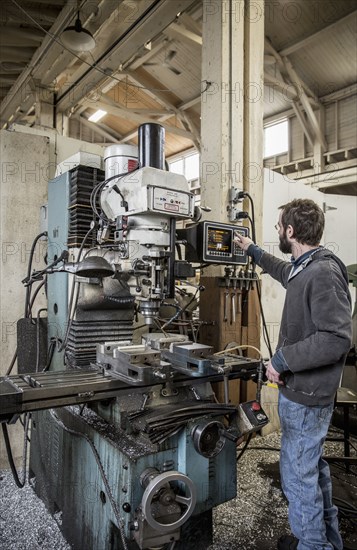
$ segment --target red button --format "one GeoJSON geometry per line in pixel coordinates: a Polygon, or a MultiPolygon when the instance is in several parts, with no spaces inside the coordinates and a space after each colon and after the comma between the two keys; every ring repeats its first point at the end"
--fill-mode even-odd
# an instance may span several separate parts
{"type": "Polygon", "coordinates": [[[251,408],[253,411],[257,411],[261,409],[261,407],[259,403],[255,401],[255,402],[252,403],[251,408]]]}

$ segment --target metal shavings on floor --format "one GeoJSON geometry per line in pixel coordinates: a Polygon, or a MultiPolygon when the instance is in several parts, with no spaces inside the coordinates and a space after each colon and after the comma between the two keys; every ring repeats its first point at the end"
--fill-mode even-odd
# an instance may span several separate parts
{"type": "MultiPolygon", "coordinates": [[[[238,494],[237,498],[219,506],[213,511],[214,525],[214,543],[206,550],[276,550],[276,540],[283,534],[290,532],[287,516],[287,505],[280,488],[279,463],[279,451],[260,449],[256,447],[280,448],[280,434],[274,433],[263,437],[257,436],[251,441],[250,445],[237,464],[238,480],[238,494]]],[[[29,484],[22,489],[17,488],[9,471],[1,471],[0,479],[0,548],[6,550],[70,550],[70,545],[66,543],[57,524],[60,520],[60,513],[55,520],[47,511],[42,501],[37,497],[29,484]]],[[[349,492],[345,498],[349,499],[351,494],[355,495],[354,505],[357,506],[357,482],[356,473],[345,474],[341,465],[336,476],[333,472],[333,481],[338,480],[338,485],[349,492]]],[[[357,548],[357,536],[353,539],[350,523],[341,521],[342,536],[353,548],[357,548]]],[[[343,447],[341,443],[327,442],[326,449],[327,454],[343,455],[343,447]]],[[[89,550],[108,550],[106,549],[85,549],[89,550]]]]}
{"type": "Polygon", "coordinates": [[[38,498],[29,484],[27,482],[23,489],[17,488],[13,479],[10,471],[0,471],[0,548],[4,550],[70,550],[70,545],[65,541],[55,520],[48,512],[43,502],[38,498]]]}
{"type": "MultiPolygon", "coordinates": [[[[233,500],[216,507],[213,512],[214,537],[213,544],[206,550],[276,550],[279,536],[291,533],[288,521],[287,504],[280,487],[279,458],[279,452],[271,449],[280,449],[280,433],[273,433],[263,437],[257,436],[251,442],[248,449],[237,464],[238,484],[237,497],[233,500]]],[[[357,468],[349,474],[344,473],[344,466],[340,465],[339,471],[347,488],[351,505],[351,494],[355,494],[354,506],[357,506],[357,468]]],[[[341,520],[340,525],[341,534],[344,540],[357,550],[357,533],[351,532],[351,524],[341,520]]],[[[338,442],[325,442],[325,451],[327,455],[343,456],[343,445],[338,442]]],[[[334,467],[330,465],[332,474],[334,495],[336,488],[335,484],[336,478],[334,467]]],[[[340,475],[337,482],[340,486],[340,475]]]]}

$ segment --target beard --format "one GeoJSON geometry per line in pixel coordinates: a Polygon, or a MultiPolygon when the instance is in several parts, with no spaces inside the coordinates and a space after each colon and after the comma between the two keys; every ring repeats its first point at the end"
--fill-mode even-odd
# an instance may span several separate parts
{"type": "Polygon", "coordinates": [[[282,253],[286,254],[290,254],[292,253],[292,249],[291,244],[288,240],[286,236],[286,235],[285,231],[282,236],[279,236],[279,248],[282,253]]]}

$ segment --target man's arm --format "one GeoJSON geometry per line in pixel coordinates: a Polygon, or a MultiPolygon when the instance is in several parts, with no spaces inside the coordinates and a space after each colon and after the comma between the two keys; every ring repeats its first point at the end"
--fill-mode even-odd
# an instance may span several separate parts
{"type": "Polygon", "coordinates": [[[278,281],[286,288],[291,267],[291,263],[279,259],[268,253],[253,242],[253,240],[248,237],[238,234],[234,239],[238,246],[250,256],[251,256],[254,262],[275,279],[278,281]]]}

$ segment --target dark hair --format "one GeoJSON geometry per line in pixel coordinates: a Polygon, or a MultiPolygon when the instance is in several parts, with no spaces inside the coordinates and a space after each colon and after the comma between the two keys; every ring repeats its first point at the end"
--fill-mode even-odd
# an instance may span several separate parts
{"type": "Polygon", "coordinates": [[[293,237],[300,243],[314,246],[320,243],[324,228],[325,222],[324,214],[322,210],[314,201],[307,199],[295,199],[292,201],[279,207],[282,211],[281,221],[285,232],[289,224],[291,225],[294,231],[293,237]]]}

